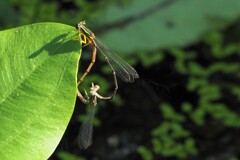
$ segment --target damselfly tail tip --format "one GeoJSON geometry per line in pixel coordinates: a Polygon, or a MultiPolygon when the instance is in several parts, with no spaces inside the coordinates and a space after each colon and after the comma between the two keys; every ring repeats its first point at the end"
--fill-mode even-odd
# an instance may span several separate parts
{"type": "Polygon", "coordinates": [[[134,78],[139,78],[139,76],[137,72],[134,74],[134,78]]]}
{"type": "Polygon", "coordinates": [[[136,70],[134,68],[132,71],[132,76],[131,77],[133,83],[135,79],[139,78],[139,76],[136,70]]]}

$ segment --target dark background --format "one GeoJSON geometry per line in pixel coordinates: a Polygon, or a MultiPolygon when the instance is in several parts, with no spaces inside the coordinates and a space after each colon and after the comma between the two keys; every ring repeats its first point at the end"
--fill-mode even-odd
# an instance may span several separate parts
{"type": "MultiPolygon", "coordinates": [[[[0,30],[27,24],[46,21],[59,22],[75,26],[80,20],[86,20],[87,24],[94,32],[102,40],[138,71],[140,78],[130,84],[125,83],[119,79],[119,89],[114,101],[99,101],[94,123],[93,145],[85,150],[80,150],[77,144],[77,140],[80,126],[83,119],[86,115],[86,106],[77,99],[75,110],[67,130],[55,152],[49,159],[70,160],[136,160],[140,159],[149,160],[193,159],[198,160],[236,160],[240,158],[240,115],[240,89],[239,84],[240,80],[239,47],[240,38],[239,31],[240,25],[239,21],[240,13],[239,8],[240,2],[232,0],[228,1],[204,0],[193,1],[185,0],[161,0],[156,5],[150,6],[155,1],[97,0],[42,0],[27,1],[21,0],[1,0],[0,5],[0,30]]],[[[110,95],[114,87],[110,69],[99,52],[95,65],[84,81],[80,88],[82,91],[90,86],[91,81],[101,86],[100,94],[110,95]]],[[[84,47],[82,53],[79,72],[79,77],[88,65],[91,57],[91,47],[84,47]]]]}

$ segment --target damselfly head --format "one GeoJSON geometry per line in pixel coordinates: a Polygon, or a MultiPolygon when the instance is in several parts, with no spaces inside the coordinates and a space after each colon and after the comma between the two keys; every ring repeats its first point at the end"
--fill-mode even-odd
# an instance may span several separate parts
{"type": "Polygon", "coordinates": [[[83,33],[89,37],[92,37],[94,35],[92,31],[88,29],[85,25],[86,25],[86,22],[84,21],[82,21],[78,23],[77,28],[79,31],[83,33]]]}
{"type": "Polygon", "coordinates": [[[84,21],[82,21],[78,23],[78,28],[82,28],[82,26],[86,25],[86,22],[84,21]]]}

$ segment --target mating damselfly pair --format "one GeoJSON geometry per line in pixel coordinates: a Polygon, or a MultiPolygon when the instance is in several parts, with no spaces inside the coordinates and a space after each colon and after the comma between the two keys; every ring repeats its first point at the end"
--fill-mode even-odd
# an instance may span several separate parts
{"type": "Polygon", "coordinates": [[[108,64],[112,70],[115,88],[111,96],[102,96],[97,93],[97,91],[101,88],[97,85],[93,85],[95,84],[93,82],[92,85],[90,89],[90,95],[91,97],[89,99],[88,95],[83,96],[79,90],[77,94],[81,101],[86,104],[90,104],[91,105],[91,109],[86,120],[82,123],[80,131],[79,142],[79,146],[84,149],[90,146],[92,142],[92,132],[93,128],[92,123],[94,116],[94,109],[97,103],[97,99],[101,99],[105,100],[112,99],[115,95],[117,91],[118,87],[118,85],[116,75],[126,82],[133,82],[135,78],[138,78],[139,76],[135,69],[128,64],[128,63],[123,60],[114,52],[98,39],[92,31],[85,26],[86,25],[85,21],[81,21],[76,27],[78,31],[79,37],[80,42],[83,47],[90,45],[91,45],[92,49],[92,57],[91,62],[87,68],[87,69],[78,81],[79,86],[85,77],[89,72],[94,64],[94,63],[96,59],[97,49],[101,52],[105,59],[108,64]]]}

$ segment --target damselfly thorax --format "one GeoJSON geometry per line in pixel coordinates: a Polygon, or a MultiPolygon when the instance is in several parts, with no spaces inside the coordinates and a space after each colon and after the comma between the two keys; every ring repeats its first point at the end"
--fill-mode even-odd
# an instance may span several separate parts
{"type": "Polygon", "coordinates": [[[93,38],[94,40],[95,36],[93,33],[91,36],[89,36],[81,32],[80,35],[80,39],[82,46],[83,47],[87,46],[93,43],[93,38]]]}

